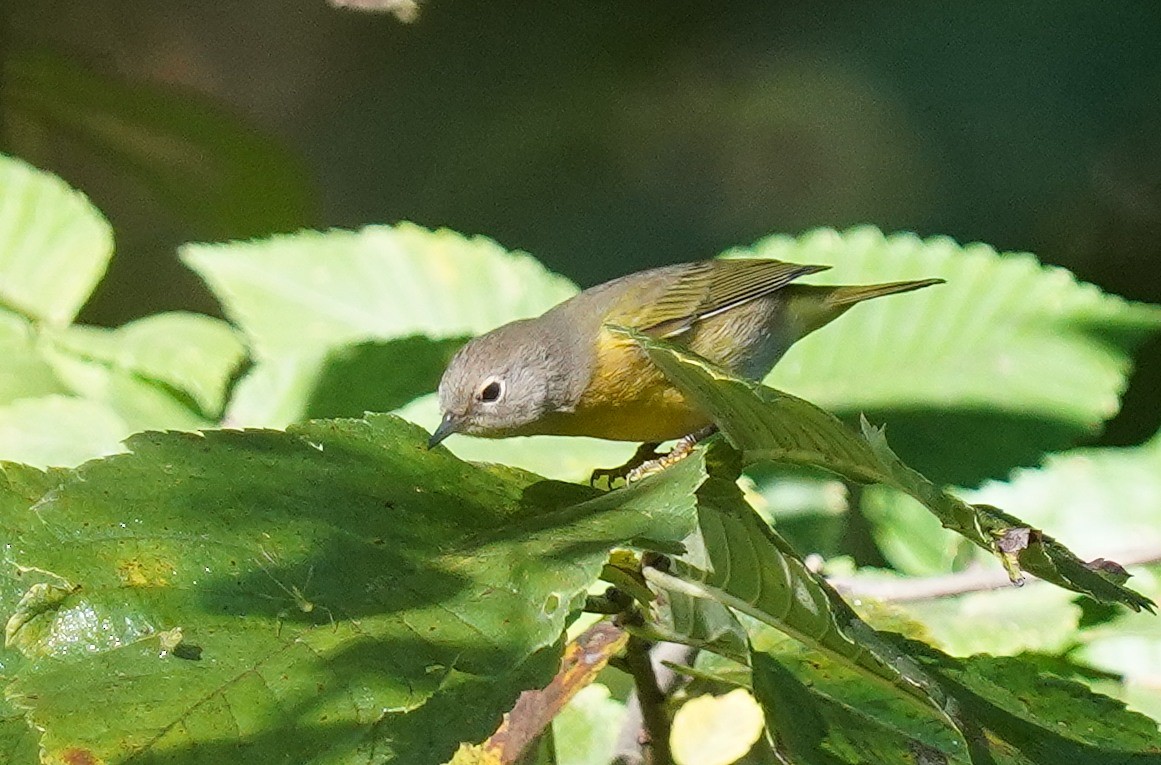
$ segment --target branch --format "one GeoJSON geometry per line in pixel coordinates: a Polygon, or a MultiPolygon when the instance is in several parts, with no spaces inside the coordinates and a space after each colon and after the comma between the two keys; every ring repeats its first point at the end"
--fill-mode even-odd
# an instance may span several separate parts
{"type": "Polygon", "coordinates": [[[511,712],[506,715],[499,729],[479,748],[503,765],[515,764],[540,737],[563,707],[583,688],[590,684],[613,656],[627,644],[628,636],[622,629],[605,619],[595,624],[567,645],[563,654],[561,668],[547,687],[537,691],[526,691],[521,694],[511,712]]]}
{"type": "MultiPolygon", "coordinates": [[[[930,577],[909,578],[873,579],[857,576],[834,576],[825,579],[845,597],[862,597],[887,602],[914,602],[1000,589],[1013,585],[1003,568],[979,567],[955,573],[930,577]]],[[[1153,546],[1123,550],[1112,558],[1124,565],[1141,565],[1161,563],[1161,548],[1153,546]]],[[[1040,581],[1029,575],[1029,582],[1040,581]]]]}
{"type": "MultiPolygon", "coordinates": [[[[674,689],[681,677],[667,663],[683,665],[692,663],[698,650],[688,646],[668,642],[656,644],[649,654],[649,675],[652,679],[652,688],[660,693],[660,704],[643,703],[638,689],[630,696],[622,726],[616,743],[612,765],[659,765],[672,761],[669,743],[671,724],[664,706],[665,699],[674,689]],[[661,714],[663,733],[659,732],[655,723],[650,722],[650,715],[661,714]],[[663,756],[669,759],[658,759],[658,749],[650,745],[663,740],[663,756]]],[[[631,670],[639,690],[642,686],[637,672],[631,670]]],[[[627,649],[626,661],[632,652],[627,649]]],[[[648,644],[638,641],[643,646],[648,644]]]]}

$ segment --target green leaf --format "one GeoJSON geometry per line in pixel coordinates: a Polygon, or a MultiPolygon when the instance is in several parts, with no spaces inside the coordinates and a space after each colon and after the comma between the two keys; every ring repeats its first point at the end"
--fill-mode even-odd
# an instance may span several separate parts
{"type": "Polygon", "coordinates": [[[4,59],[6,108],[23,123],[42,126],[90,151],[97,158],[113,162],[119,175],[125,174],[144,185],[176,213],[217,237],[243,237],[296,228],[309,217],[310,189],[308,174],[298,156],[270,137],[241,123],[237,116],[185,92],[150,84],[130,83],[97,74],[78,64],[75,58],[34,51],[14,51],[4,59]]]}
{"type": "MultiPolygon", "coordinates": [[[[954,598],[940,598],[898,605],[899,609],[923,624],[930,642],[952,655],[965,656],[976,653],[1013,654],[1028,651],[1065,652],[1075,644],[1079,612],[1073,594],[1060,589],[1030,586],[969,594],[954,598]]],[[[1144,618],[1155,619],[1151,614],[1144,618]]]]}
{"type": "Polygon", "coordinates": [[[335,348],[328,355],[306,405],[306,417],[317,418],[361,416],[366,411],[389,411],[396,410],[436,389],[443,372],[451,358],[462,343],[459,339],[433,340],[419,335],[388,341],[364,342],[335,348]]]}
{"type": "MultiPolygon", "coordinates": [[[[1161,739],[1155,721],[1124,708],[1124,703],[1093,693],[1083,685],[1049,673],[1035,659],[983,656],[955,660],[924,644],[898,638],[899,649],[910,655],[952,696],[961,724],[968,731],[973,763],[1035,763],[1039,765],[1118,763],[1124,765],[1145,765],[1161,761],[1161,739]]],[[[754,634],[753,684],[759,700],[791,690],[805,709],[781,708],[778,715],[792,727],[777,724],[776,732],[797,741],[804,749],[821,742],[823,749],[815,757],[853,751],[851,744],[866,745],[861,735],[869,729],[882,742],[883,726],[918,743],[920,747],[964,757],[963,747],[936,718],[915,716],[915,710],[902,707],[862,677],[767,630],[754,634]],[[762,687],[758,667],[772,658],[783,668],[776,679],[787,688],[762,687]],[[795,682],[805,685],[807,695],[801,696],[795,682]]],[[[833,762],[826,759],[811,760],[798,751],[804,762],[833,762]]],[[[873,756],[856,762],[880,762],[873,756]]]]}
{"type": "Polygon", "coordinates": [[[865,487],[860,496],[859,508],[870,525],[874,542],[892,568],[903,573],[918,576],[931,576],[962,568],[979,559],[978,549],[968,544],[964,538],[945,529],[937,518],[920,502],[901,491],[881,485],[865,487]]]}
{"type": "Polygon", "coordinates": [[[71,188],[59,178],[11,157],[0,155],[0,304],[31,319],[62,327],[71,322],[103,274],[112,252],[113,242],[110,226],[83,194],[71,188]]]}
{"type": "MultiPolygon", "coordinates": [[[[59,474],[48,474],[27,465],[0,462],[0,535],[6,540],[13,540],[34,521],[28,509],[61,479],[59,474]]],[[[39,736],[25,719],[23,710],[18,710],[7,698],[0,698],[0,761],[14,765],[33,765],[39,762],[39,736]]],[[[19,575],[13,576],[6,570],[6,575],[0,578],[0,613],[9,614],[15,610],[26,589],[19,575]]],[[[23,657],[16,651],[0,647],[0,677],[8,682],[24,663],[23,657]]],[[[6,557],[3,563],[5,567],[11,567],[11,561],[6,557]]]]}
{"type": "MultiPolygon", "coordinates": [[[[595,467],[611,467],[625,463],[632,455],[636,448],[634,444],[581,437],[563,436],[539,436],[490,439],[457,434],[446,440],[443,444],[456,455],[467,460],[516,466],[558,480],[587,482],[595,467]]],[[[439,424],[440,414],[435,393],[420,398],[396,412],[400,416],[421,426],[430,432],[439,424]]]]}
{"type": "Polygon", "coordinates": [[[836,266],[808,280],[820,284],[849,284],[940,277],[948,283],[912,294],[871,301],[795,345],[767,379],[773,385],[850,419],[862,413],[890,424],[896,448],[907,462],[942,482],[971,486],[983,478],[1003,475],[1014,465],[1034,464],[1045,451],[1056,450],[1095,433],[1117,411],[1130,367],[1131,352],[1145,337],[1161,329],[1161,307],[1130,302],[1104,294],[1061,269],[1041,266],[1029,253],[998,253],[983,244],[961,246],[946,238],[921,239],[908,233],[886,237],[874,228],[864,227],[841,233],[822,229],[797,238],[775,236],[727,254],[836,266]]]}
{"type": "MultiPolygon", "coordinates": [[[[28,512],[31,507],[62,479],[60,473],[47,473],[28,465],[23,464],[0,462],[0,534],[6,542],[15,539],[33,523],[34,517],[28,512]]],[[[27,588],[21,577],[21,571],[5,570],[0,582],[0,612],[6,615],[15,611],[27,588]]],[[[22,659],[17,652],[0,648],[0,675],[9,676],[22,659]]],[[[12,567],[13,561],[6,555],[3,561],[4,567],[12,567]]]]}
{"type": "Polygon", "coordinates": [[[861,709],[807,688],[795,675],[766,653],[755,650],[751,655],[754,694],[764,710],[769,732],[775,747],[787,760],[804,765],[863,765],[870,762],[879,765],[913,765],[917,762],[965,763],[969,761],[962,743],[952,740],[937,748],[914,737],[906,729],[913,726],[905,715],[896,728],[890,715],[870,716],[861,709]]]}
{"type": "Polygon", "coordinates": [[[229,316],[250,339],[259,360],[316,348],[330,348],[370,340],[391,340],[418,334],[440,339],[474,335],[514,319],[536,315],[575,293],[572,283],[548,272],[528,254],[509,252],[484,237],[468,238],[445,229],[433,232],[405,222],[396,226],[371,226],[358,231],[305,232],[258,241],[211,245],[186,245],[181,258],[208,283],[229,316]]]}
{"type": "MultiPolygon", "coordinates": [[[[1016,471],[1008,482],[991,482],[963,495],[970,501],[1020,504],[1022,513],[1035,523],[1052,528],[1055,535],[1086,557],[1117,557],[1111,554],[1119,550],[1146,558],[1161,542],[1157,529],[1161,521],[1161,434],[1138,447],[1081,449],[1050,456],[1041,469],[1016,471]]],[[[1082,624],[1083,630],[1070,636],[1080,645],[1069,655],[1095,666],[1123,675],[1123,683],[1106,689],[1154,716],[1161,716],[1161,697],[1152,681],[1161,671],[1161,625],[1152,617],[1122,613],[1111,623],[1082,624]]],[[[1157,566],[1132,569],[1142,590],[1155,597],[1160,591],[1157,566]]],[[[925,621],[936,604],[922,604],[922,611],[915,610],[925,621]]],[[[975,605],[984,615],[1000,612],[998,605],[985,609],[982,602],[975,605]]],[[[999,641],[1002,636],[981,634],[973,642],[980,645],[986,637],[999,641]]],[[[1077,607],[1070,604],[1071,622],[1075,623],[1077,607]]],[[[933,629],[940,632],[941,622],[933,621],[933,629]]],[[[943,629],[950,632],[955,628],[950,622],[943,629]]]]}
{"type": "Polygon", "coordinates": [[[1034,762],[1050,765],[1065,763],[1071,765],[1144,764],[1161,762],[1161,736],[1156,722],[1138,713],[1127,710],[1122,702],[1092,692],[1082,684],[1041,672],[1035,664],[1010,657],[977,656],[966,659],[952,659],[920,643],[908,640],[907,649],[914,655],[954,693],[964,711],[993,733],[1017,747],[1034,762]]]}
{"type": "Polygon", "coordinates": [[[36,765],[40,764],[38,735],[25,721],[23,714],[6,700],[0,698],[0,758],[9,765],[36,765]]]}
{"type": "Polygon", "coordinates": [[[56,377],[50,366],[38,350],[34,328],[26,319],[0,308],[0,358],[3,362],[0,366],[0,406],[21,398],[41,396],[54,393],[64,393],[68,391],[56,377]]]}
{"type": "Polygon", "coordinates": [[[943,710],[942,692],[925,678],[921,670],[862,621],[825,581],[811,572],[793,550],[746,504],[737,485],[711,471],[711,476],[698,492],[698,524],[700,539],[690,539],[690,554],[674,562],[673,575],[646,568],[645,577],[655,585],[677,593],[712,600],[777,629],[891,687],[904,695],[943,710]]]}
{"type": "Polygon", "coordinates": [[[119,415],[104,403],[66,396],[53,395],[39,398],[25,398],[0,408],[0,459],[41,467],[78,465],[86,460],[122,451],[121,441],[133,431],[119,415]]]}
{"type": "Polygon", "coordinates": [[[212,421],[198,413],[190,398],[166,385],[145,379],[132,372],[52,348],[45,348],[45,353],[58,377],[73,391],[87,401],[103,404],[125,423],[127,430],[121,435],[122,439],[130,433],[150,429],[194,430],[212,425],[212,421]]]}
{"type": "Polygon", "coordinates": [[[1161,433],[1139,447],[1079,449],[1049,456],[1040,469],[1016,471],[1006,482],[990,482],[973,491],[961,492],[966,501],[1021,508],[1022,515],[1038,525],[1052,528],[1054,534],[1086,557],[1096,558],[1118,549],[1155,549],[1161,546],[1161,433]]]}
{"type": "Polygon", "coordinates": [[[114,330],[73,325],[53,337],[55,349],[167,386],[189,397],[202,415],[213,418],[220,416],[231,378],[245,357],[246,351],[236,331],[220,320],[198,314],[170,311],[134,321],[114,330]]]}
{"type": "MultiPolygon", "coordinates": [[[[306,232],[254,242],[185,246],[182,259],[208,283],[232,321],[248,336],[257,364],[242,381],[226,416],[232,424],[281,427],[320,409],[325,412],[340,374],[375,372],[375,367],[393,363],[392,377],[409,381],[399,392],[410,392],[434,378],[432,361],[445,353],[449,343],[519,318],[534,316],[577,292],[565,278],[551,274],[527,254],[506,251],[490,239],[465,237],[447,230],[431,231],[406,223],[395,226],[375,226],[356,231],[306,232]],[[352,369],[347,354],[353,346],[380,341],[385,346],[352,369]],[[436,341],[426,349],[416,335],[436,341]]],[[[349,387],[340,405],[348,412],[371,410],[384,404],[384,395],[373,391],[371,380],[349,387]]],[[[406,404],[393,397],[394,407],[406,404]]]]}
{"type": "Polygon", "coordinates": [[[943,524],[987,551],[998,553],[1013,577],[1019,574],[1017,567],[1055,584],[1108,602],[1120,602],[1136,610],[1153,607],[1151,600],[1123,586],[1116,573],[1099,566],[1090,567],[1049,536],[994,507],[969,504],[945,492],[900,461],[888,447],[883,433],[865,423],[862,438],[831,415],[810,403],[773,389],[731,376],[686,351],[634,334],[653,360],[677,386],[714,420],[732,443],[744,453],[747,461],[768,460],[825,469],[860,483],[883,483],[905,492],[924,504],[943,524]]]}
{"type": "Polygon", "coordinates": [[[377,416],[365,421],[315,421],[283,431],[139,434],[127,442],[130,453],[87,464],[38,504],[36,523],[9,545],[7,556],[27,571],[49,572],[21,580],[26,590],[41,582],[70,590],[54,609],[22,618],[11,640],[28,659],[8,694],[44,732],[46,758],[74,749],[108,762],[200,762],[207,752],[230,761],[365,762],[437,763],[446,760],[460,740],[478,740],[489,734],[518,691],[552,677],[563,627],[582,603],[610,548],[630,542],[670,548],[692,529],[694,493],[706,474],[699,457],[623,491],[601,494],[582,486],[548,482],[513,468],[480,468],[423,445],[427,434],[395,417],[377,416]]]}
{"type": "Polygon", "coordinates": [[[553,721],[553,729],[559,765],[607,765],[613,757],[616,740],[625,712],[625,704],[611,698],[609,688],[599,683],[594,683],[580,690],[577,694],[553,721]]]}

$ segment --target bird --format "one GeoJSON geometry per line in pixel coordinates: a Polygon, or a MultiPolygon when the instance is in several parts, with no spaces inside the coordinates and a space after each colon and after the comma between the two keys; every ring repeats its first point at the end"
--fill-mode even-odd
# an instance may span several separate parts
{"type": "Polygon", "coordinates": [[[865,300],[924,288],[944,281],[936,278],[866,285],[832,286],[794,283],[801,278],[830,268],[765,259],[725,258],[669,265],[629,274],[584,290],[535,318],[515,320],[468,341],[451,359],[437,387],[442,420],[429,439],[431,449],[455,432],[491,438],[544,434],[582,436],[643,443],[634,458],[620,468],[593,471],[610,479],[631,475],[651,460],[662,442],[679,439],[670,462],[690,451],[694,443],[715,430],[713,421],[664,376],[635,340],[615,328],[622,327],[681,346],[738,376],[760,381],[796,341],[822,327],[865,300]]]}

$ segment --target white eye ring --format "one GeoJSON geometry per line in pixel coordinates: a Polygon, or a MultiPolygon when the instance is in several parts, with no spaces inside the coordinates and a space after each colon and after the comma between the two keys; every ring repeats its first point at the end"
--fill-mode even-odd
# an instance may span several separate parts
{"type": "Polygon", "coordinates": [[[480,389],[477,395],[477,399],[484,403],[494,403],[498,401],[503,397],[504,391],[504,386],[503,381],[496,378],[489,378],[480,389]]]}

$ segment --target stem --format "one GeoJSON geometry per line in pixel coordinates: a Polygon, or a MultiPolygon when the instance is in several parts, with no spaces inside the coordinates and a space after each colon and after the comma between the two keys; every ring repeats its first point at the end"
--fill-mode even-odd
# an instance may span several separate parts
{"type": "MultiPolygon", "coordinates": [[[[960,572],[938,576],[880,581],[841,576],[827,577],[827,581],[838,591],[849,598],[865,597],[886,602],[907,602],[931,600],[991,590],[1012,588],[1012,583],[1004,569],[997,567],[979,567],[960,572]]],[[[1161,562],[1161,549],[1149,546],[1125,549],[1110,557],[1122,565],[1143,565],[1161,562]]],[[[1041,581],[1029,575],[1029,583],[1041,581]]]]}
{"type": "MultiPolygon", "coordinates": [[[[638,742],[644,755],[643,762],[647,765],[673,765],[673,758],[670,749],[671,722],[666,707],[666,695],[659,684],[654,665],[649,653],[650,645],[647,641],[630,635],[625,651],[623,666],[633,677],[636,689],[636,700],[639,705],[642,723],[638,742]]],[[[617,761],[627,763],[633,760],[622,757],[617,761]]]]}

